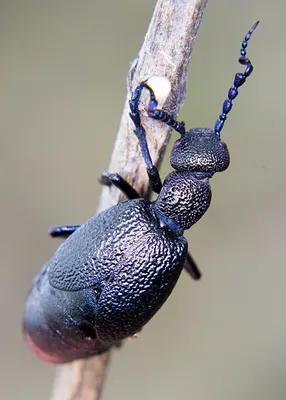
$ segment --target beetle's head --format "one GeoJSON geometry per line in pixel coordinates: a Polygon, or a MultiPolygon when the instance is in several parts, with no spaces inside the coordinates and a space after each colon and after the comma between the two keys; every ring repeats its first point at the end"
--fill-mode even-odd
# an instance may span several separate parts
{"type": "Polygon", "coordinates": [[[182,135],[180,139],[176,141],[171,153],[170,162],[173,168],[178,171],[187,171],[207,173],[213,175],[214,173],[226,170],[229,165],[230,159],[229,153],[226,145],[212,129],[206,128],[196,128],[189,131],[182,135]]]}

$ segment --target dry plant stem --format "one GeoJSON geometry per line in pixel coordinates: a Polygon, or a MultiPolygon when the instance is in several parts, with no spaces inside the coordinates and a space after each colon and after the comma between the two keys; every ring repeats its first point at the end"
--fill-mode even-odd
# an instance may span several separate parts
{"type": "MultiPolygon", "coordinates": [[[[133,127],[130,119],[128,102],[131,92],[139,82],[155,75],[167,77],[171,83],[172,91],[164,106],[165,110],[176,116],[185,98],[188,66],[194,42],[207,0],[158,0],[151,22],[142,47],[136,60],[132,63],[128,78],[127,96],[118,133],[114,147],[108,171],[120,173],[144,198],[148,195],[148,182],[145,165],[142,159],[137,139],[133,133],[133,127]]],[[[58,367],[53,393],[52,400],[99,400],[109,358],[109,352],[84,360],[79,360],[72,363],[58,367]]],[[[171,130],[159,121],[155,121],[142,117],[147,134],[149,146],[153,162],[157,167],[161,160],[170,136],[171,130]]],[[[122,196],[117,188],[112,187],[103,187],[98,209],[98,212],[110,207],[120,201],[122,196]]]]}

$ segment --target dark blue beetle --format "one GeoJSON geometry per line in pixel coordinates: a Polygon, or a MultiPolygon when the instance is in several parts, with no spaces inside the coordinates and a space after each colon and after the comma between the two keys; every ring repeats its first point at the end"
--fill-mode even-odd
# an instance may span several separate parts
{"type": "Polygon", "coordinates": [[[258,21],[247,34],[242,43],[239,62],[246,67],[244,73],[237,73],[214,129],[193,129],[186,132],[183,122],[178,122],[165,112],[158,109],[155,94],[145,81],[134,90],[130,103],[130,114],[146,165],[151,188],[159,195],[154,202],[140,198],[136,191],[119,175],[107,173],[103,175],[103,183],[113,183],[131,199],[104,211],[80,226],[61,226],[52,228],[50,235],[67,238],[34,280],[26,304],[24,319],[24,334],[33,351],[41,358],[49,362],[64,363],[104,352],[112,346],[119,344],[121,340],[138,332],[160,308],[172,291],[184,266],[196,280],[200,277],[200,273],[188,250],[187,242],[183,235],[184,230],[188,229],[200,219],[209,207],[211,200],[210,178],[217,172],[225,170],[229,164],[228,148],[219,136],[240,87],[254,69],[246,54],[246,46],[258,21]],[[170,162],[175,171],[170,173],[162,185],[159,174],[150,157],[144,128],[141,123],[138,105],[141,93],[144,88],[150,91],[149,116],[163,121],[181,134],[181,138],[177,140],[172,150],[170,162]]]}

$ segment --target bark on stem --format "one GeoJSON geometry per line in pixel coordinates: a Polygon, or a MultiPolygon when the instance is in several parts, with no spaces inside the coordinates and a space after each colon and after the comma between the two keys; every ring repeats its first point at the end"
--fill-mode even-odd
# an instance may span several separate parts
{"type": "MultiPolygon", "coordinates": [[[[145,198],[148,194],[148,181],[145,166],[142,159],[137,139],[133,133],[133,126],[129,116],[129,109],[128,102],[131,92],[139,82],[155,75],[167,77],[171,83],[172,91],[163,108],[172,115],[176,116],[185,98],[186,91],[187,71],[194,42],[207,0],[158,0],[143,44],[138,56],[131,65],[127,81],[127,95],[119,129],[108,170],[120,174],[145,198]]],[[[106,373],[110,352],[102,355],[64,365],[57,368],[56,379],[51,400],[99,400],[106,373]]],[[[156,166],[160,163],[172,130],[162,123],[142,117],[143,122],[148,136],[148,142],[153,162],[156,166]]],[[[116,204],[121,198],[120,190],[112,187],[103,187],[98,209],[99,212],[116,204]]]]}

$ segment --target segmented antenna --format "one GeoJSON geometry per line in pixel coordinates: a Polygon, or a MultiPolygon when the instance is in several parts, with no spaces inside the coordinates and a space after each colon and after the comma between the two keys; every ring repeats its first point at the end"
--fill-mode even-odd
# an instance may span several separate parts
{"type": "Polygon", "coordinates": [[[258,25],[259,21],[257,21],[251,28],[246,35],[242,43],[242,47],[240,51],[240,55],[238,62],[246,67],[244,73],[236,73],[234,78],[233,87],[230,88],[228,92],[228,99],[225,100],[222,107],[222,112],[219,116],[214,126],[214,130],[217,135],[220,136],[221,131],[227,118],[227,114],[232,110],[232,104],[233,100],[237,97],[238,93],[238,88],[244,84],[246,80],[252,72],[254,68],[249,58],[246,57],[246,48],[248,44],[249,38],[250,40],[252,34],[258,25]]]}

